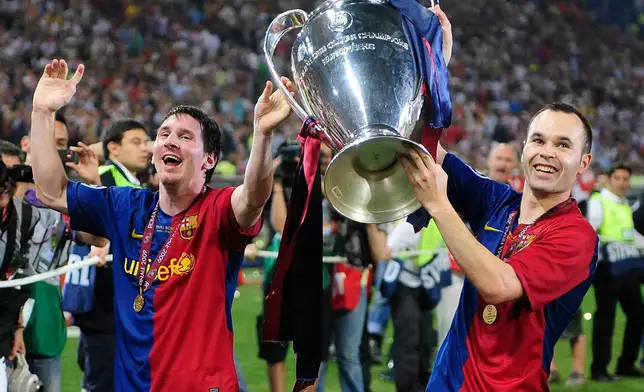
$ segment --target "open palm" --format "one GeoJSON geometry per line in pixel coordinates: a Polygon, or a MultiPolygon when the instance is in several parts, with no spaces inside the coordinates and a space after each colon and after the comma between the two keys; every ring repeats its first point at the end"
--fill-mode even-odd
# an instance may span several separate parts
{"type": "Polygon", "coordinates": [[[42,110],[54,112],[69,103],[76,91],[76,87],[82,78],[84,71],[84,65],[79,65],[75,73],[71,79],[68,79],[68,67],[66,61],[54,59],[51,63],[46,65],[42,76],[37,85],[33,98],[33,110],[42,110]]]}
{"type": "MultiPolygon", "coordinates": [[[[268,134],[290,116],[291,108],[287,100],[282,91],[278,89],[274,91],[272,82],[267,81],[264,91],[257,101],[255,108],[255,123],[258,130],[264,134],[268,134]]],[[[289,78],[281,77],[282,82],[291,93],[294,94],[293,85],[289,78]]]]}

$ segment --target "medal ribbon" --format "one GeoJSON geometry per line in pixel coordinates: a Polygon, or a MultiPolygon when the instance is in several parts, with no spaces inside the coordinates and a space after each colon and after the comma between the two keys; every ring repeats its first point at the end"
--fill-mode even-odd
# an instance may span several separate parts
{"type": "Polygon", "coordinates": [[[159,268],[163,263],[167,255],[170,246],[177,232],[176,226],[171,229],[171,233],[156,258],[152,263],[150,270],[147,274],[145,272],[147,268],[150,251],[155,230],[156,222],[159,209],[158,201],[145,228],[143,236],[139,262],[139,269],[137,275],[137,280],[139,291],[141,295],[150,288],[159,268]]]}
{"type": "Polygon", "coordinates": [[[516,246],[533,226],[542,219],[560,210],[572,202],[571,197],[569,199],[555,206],[548,211],[533,222],[525,225],[508,248],[507,252],[503,252],[509,234],[513,225],[515,219],[518,215],[519,211],[518,210],[511,212],[508,218],[501,242],[497,251],[497,257],[504,259],[511,257],[516,252],[516,246]]]}
{"type": "MultiPolygon", "coordinates": [[[[520,232],[509,245],[505,251],[507,239],[510,233],[515,220],[519,213],[519,210],[513,211],[509,214],[500,244],[496,254],[497,257],[504,261],[515,253],[517,245],[523,238],[529,229],[542,219],[560,210],[572,202],[571,197],[569,199],[555,206],[531,223],[525,225],[520,232]]],[[[489,325],[493,324],[497,318],[497,309],[495,305],[487,304],[481,312],[482,317],[484,322],[489,325]]]]}
{"type": "Polygon", "coordinates": [[[150,251],[155,230],[156,222],[159,209],[159,203],[157,203],[144,230],[139,260],[139,269],[137,273],[137,282],[139,289],[140,296],[150,288],[159,268],[164,262],[171,244],[175,237],[181,222],[192,206],[196,203],[199,198],[205,194],[207,188],[204,186],[201,192],[190,205],[182,214],[178,220],[178,224],[172,227],[170,235],[162,247],[156,258],[152,263],[150,270],[147,274],[145,272],[147,268],[150,251]]]}

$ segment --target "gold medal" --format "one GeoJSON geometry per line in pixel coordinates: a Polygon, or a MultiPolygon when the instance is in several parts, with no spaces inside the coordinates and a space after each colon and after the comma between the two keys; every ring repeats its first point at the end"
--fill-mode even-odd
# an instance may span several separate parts
{"type": "Polygon", "coordinates": [[[486,305],[482,313],[482,317],[485,323],[489,325],[493,324],[495,321],[497,317],[497,308],[493,305],[489,304],[487,305],[486,305]]]}
{"type": "Polygon", "coordinates": [[[135,298],[133,306],[134,310],[138,313],[141,312],[144,306],[145,302],[144,298],[142,294],[138,294],[135,298]]]}

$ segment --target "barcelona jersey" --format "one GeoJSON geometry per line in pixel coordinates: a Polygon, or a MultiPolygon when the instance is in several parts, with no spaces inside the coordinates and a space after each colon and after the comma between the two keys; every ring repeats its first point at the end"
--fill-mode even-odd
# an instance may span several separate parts
{"type": "Polygon", "coordinates": [[[466,279],[461,295],[460,302],[448,334],[439,351],[426,391],[495,391],[549,391],[547,382],[555,344],[578,309],[592,281],[597,261],[598,237],[579,210],[574,200],[556,211],[541,218],[532,226],[524,231],[525,225],[517,225],[518,218],[508,229],[509,216],[520,208],[521,194],[476,172],[453,155],[448,153],[442,167],[448,175],[448,196],[455,209],[470,225],[478,240],[496,255],[507,232],[507,242],[513,244],[514,252],[503,261],[511,265],[522,285],[524,296],[518,300],[495,305],[486,304],[476,288],[466,279]]]}
{"type": "MultiPolygon", "coordinates": [[[[175,223],[178,231],[173,240],[186,244],[186,252],[172,256],[170,251],[165,261],[158,269],[151,288],[144,293],[145,303],[143,310],[137,313],[132,306],[138,293],[137,274],[144,230],[158,200],[158,193],[129,187],[96,187],[70,181],[67,188],[67,201],[72,228],[108,238],[111,242],[113,257],[116,342],[114,377],[115,391],[238,391],[238,384],[233,358],[233,340],[231,307],[245,247],[261,229],[262,219],[249,229],[243,230],[238,226],[231,204],[232,188],[210,189],[202,196],[198,213],[183,218],[179,224],[175,223]]],[[[154,260],[171,232],[173,218],[159,210],[150,253],[150,261],[154,260]]]]}

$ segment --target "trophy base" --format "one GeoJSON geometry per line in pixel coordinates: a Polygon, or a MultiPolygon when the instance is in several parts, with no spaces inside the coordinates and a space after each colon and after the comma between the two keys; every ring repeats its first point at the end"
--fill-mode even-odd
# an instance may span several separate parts
{"type": "Polygon", "coordinates": [[[354,221],[367,224],[391,222],[404,218],[421,207],[416,198],[405,171],[397,158],[397,153],[404,153],[413,147],[426,151],[423,145],[385,130],[378,135],[370,134],[351,143],[337,153],[328,166],[323,180],[326,198],[340,214],[354,221]]]}

